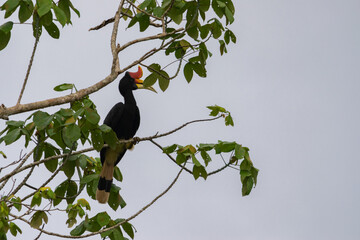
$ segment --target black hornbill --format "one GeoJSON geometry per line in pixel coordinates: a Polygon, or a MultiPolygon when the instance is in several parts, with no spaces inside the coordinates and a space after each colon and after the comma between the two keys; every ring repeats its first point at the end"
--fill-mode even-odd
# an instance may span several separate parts
{"type": "MultiPolygon", "coordinates": [[[[124,98],[124,103],[120,102],[113,106],[107,115],[103,123],[107,125],[116,133],[118,139],[131,139],[135,134],[138,129],[140,122],[140,114],[133,94],[133,90],[140,89],[148,89],[156,92],[152,87],[144,88],[141,78],[143,74],[141,67],[139,66],[137,72],[126,72],[125,76],[120,80],[118,88],[121,94],[124,98]]],[[[96,199],[101,203],[106,203],[108,200],[112,183],[114,166],[120,161],[127,150],[128,149],[132,148],[132,144],[118,144],[115,150],[108,147],[101,148],[100,156],[102,165],[102,169],[96,193],[96,199]]]]}

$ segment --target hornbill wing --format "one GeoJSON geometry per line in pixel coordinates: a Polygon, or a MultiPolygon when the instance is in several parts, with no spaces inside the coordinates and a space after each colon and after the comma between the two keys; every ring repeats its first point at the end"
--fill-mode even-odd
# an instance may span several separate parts
{"type": "MultiPolygon", "coordinates": [[[[110,190],[112,183],[114,166],[118,163],[125,153],[126,152],[126,148],[124,144],[119,144],[116,149],[112,149],[108,147],[101,148],[100,155],[102,166],[102,170],[100,174],[100,178],[96,195],[97,200],[101,203],[104,203],[108,201],[110,190]]],[[[118,128],[124,113],[124,108],[125,108],[124,104],[120,102],[113,107],[109,112],[104,120],[104,124],[108,125],[116,133],[118,138],[121,138],[121,134],[118,128]]]]}

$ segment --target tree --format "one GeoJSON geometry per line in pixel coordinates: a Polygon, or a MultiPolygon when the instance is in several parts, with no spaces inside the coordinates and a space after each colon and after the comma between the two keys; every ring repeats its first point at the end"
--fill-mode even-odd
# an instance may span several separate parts
{"type": "MultiPolygon", "coordinates": [[[[134,232],[130,221],[153,204],[173,186],[183,171],[193,175],[195,180],[201,178],[205,179],[229,167],[239,170],[243,196],[248,195],[256,184],[258,172],[251,161],[248,148],[235,142],[221,141],[214,143],[205,143],[182,145],[169,143],[167,147],[160,146],[155,140],[173,134],[190,124],[216,120],[223,117],[227,126],[234,126],[230,112],[218,105],[208,106],[212,118],[190,121],[171,131],[147,137],[139,137],[129,140],[118,140],[114,132],[106,125],[99,125],[100,117],[89,95],[100,90],[130,68],[140,65],[146,68],[150,73],[144,81],[144,86],[151,86],[157,83],[162,91],[166,91],[171,81],[177,78],[181,72],[189,84],[196,73],[200,77],[207,77],[206,67],[207,59],[212,56],[206,45],[208,41],[218,41],[221,55],[227,52],[227,47],[231,42],[236,44],[236,37],[228,27],[234,20],[234,6],[231,0],[165,0],[161,2],[154,0],[135,1],[131,0],[121,0],[114,16],[89,29],[95,31],[112,24],[111,44],[112,62],[109,75],[95,84],[83,89],[77,90],[74,83],[66,83],[56,86],[53,90],[61,92],[72,91],[59,97],[21,105],[22,95],[26,87],[38,44],[44,30],[52,37],[56,39],[60,37],[59,25],[64,26],[71,24],[71,12],[80,17],[80,13],[69,0],[61,0],[56,3],[50,0],[8,0],[1,6],[6,18],[14,17],[13,13],[18,10],[18,19],[22,25],[31,22],[35,41],[31,58],[17,104],[11,107],[0,106],[0,118],[7,120],[5,129],[0,133],[2,146],[0,153],[6,159],[6,149],[4,145],[10,145],[22,139],[28,152],[15,161],[9,163],[4,160],[0,170],[7,172],[0,176],[0,189],[10,185],[10,179],[16,179],[19,184],[12,186],[7,194],[2,196],[0,204],[0,233],[3,240],[10,234],[14,236],[22,232],[16,223],[21,220],[41,233],[62,237],[83,238],[98,234],[103,238],[124,239],[124,231],[129,237],[134,238],[134,232]],[[92,151],[98,151],[105,146],[115,148],[117,144],[128,142],[139,144],[143,141],[149,141],[162,150],[163,154],[181,168],[170,186],[133,216],[126,218],[111,219],[107,212],[101,212],[91,217],[88,212],[91,207],[87,199],[94,198],[101,166],[97,153],[88,154],[92,151]],[[51,232],[44,228],[52,211],[60,212],[63,210],[68,215],[67,226],[72,229],[69,235],[51,232]],[[118,42],[118,34],[120,21],[127,23],[127,28],[139,27],[139,36],[121,46],[118,42]],[[150,49],[144,50],[131,62],[120,66],[120,59],[125,63],[124,50],[148,41],[154,42],[150,49]],[[50,171],[52,175],[39,186],[34,186],[26,181],[32,175],[43,171],[50,171]],[[211,171],[209,168],[214,159],[221,159],[226,154],[223,167],[211,171]],[[27,118],[19,121],[9,120],[12,115],[33,111],[27,118]],[[53,113],[44,112],[44,108],[70,103],[69,108],[59,108],[53,113]],[[57,186],[50,182],[61,172],[65,172],[66,178],[57,186]],[[164,63],[151,62],[153,55],[164,53],[164,63]],[[171,75],[166,68],[173,64],[177,64],[176,70],[171,75]]],[[[0,49],[4,49],[11,41],[11,33],[15,20],[0,25],[0,49]]],[[[126,203],[120,194],[120,188],[113,184],[108,205],[114,210],[125,207],[126,203]]],[[[123,181],[120,168],[115,168],[114,176],[117,181],[123,181]]]]}

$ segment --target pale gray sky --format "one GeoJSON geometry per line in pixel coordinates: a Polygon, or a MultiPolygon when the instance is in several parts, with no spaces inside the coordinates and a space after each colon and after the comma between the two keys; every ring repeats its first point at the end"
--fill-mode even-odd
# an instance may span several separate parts
{"type": "MultiPolygon", "coordinates": [[[[222,239],[231,240],[283,240],[360,239],[360,194],[359,155],[357,151],[360,141],[359,89],[360,64],[360,2],[356,0],[274,1],[234,0],[236,8],[236,19],[231,28],[237,36],[238,43],[228,47],[229,54],[219,57],[217,44],[211,44],[214,55],[208,62],[208,75],[206,79],[195,78],[188,85],[182,75],[173,81],[167,91],[156,95],[149,91],[137,91],[136,96],[143,120],[137,135],[142,137],[170,130],[189,120],[206,118],[208,113],[205,106],[217,104],[230,110],[235,120],[235,127],[225,127],[223,121],[194,125],[158,142],[164,145],[234,140],[250,148],[255,166],[260,169],[257,186],[248,197],[241,197],[241,185],[238,173],[230,169],[208,179],[195,181],[192,176],[184,174],[172,190],[152,207],[132,221],[137,230],[135,240],[181,239],[212,240],[222,239]]],[[[44,34],[39,45],[29,83],[24,95],[23,103],[59,95],[51,89],[62,82],[72,82],[80,89],[98,81],[107,75],[110,69],[111,57],[109,46],[110,27],[97,32],[87,32],[89,28],[113,15],[116,1],[109,1],[109,7],[102,2],[93,0],[75,4],[81,12],[81,18],[73,17],[73,25],[64,29],[59,40],[54,40],[44,34]]],[[[177,168],[150,143],[138,144],[133,152],[127,153],[120,165],[123,173],[122,194],[128,204],[126,208],[116,212],[93,201],[90,216],[106,209],[113,216],[125,218],[134,213],[167,187],[177,172],[177,168]]],[[[13,35],[8,47],[0,53],[0,69],[1,75],[0,102],[10,107],[16,102],[32,49],[31,29],[27,26],[14,26],[13,35]]],[[[117,81],[91,96],[103,118],[113,105],[122,99],[117,91],[117,81]]],[[[50,218],[50,223],[47,229],[63,233],[69,232],[62,221],[50,218]]],[[[18,157],[18,147],[7,150],[0,146],[12,158],[18,157]]],[[[118,34],[123,43],[132,34],[128,32],[118,34]]],[[[141,50],[139,45],[128,54],[140,54],[141,50]]],[[[27,232],[26,239],[33,239],[38,233],[27,232]]],[[[164,61],[161,55],[153,61],[164,61]]],[[[42,239],[56,239],[42,235],[42,239]]]]}

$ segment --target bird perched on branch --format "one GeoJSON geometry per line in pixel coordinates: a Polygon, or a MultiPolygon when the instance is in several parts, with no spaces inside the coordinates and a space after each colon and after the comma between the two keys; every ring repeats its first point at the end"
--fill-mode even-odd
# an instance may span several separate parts
{"type": "MultiPolygon", "coordinates": [[[[139,110],[136,104],[136,101],[132,92],[137,89],[147,89],[156,92],[152,87],[145,88],[143,85],[143,80],[140,79],[143,74],[141,67],[139,66],[137,72],[126,72],[124,77],[120,80],[118,88],[121,94],[124,98],[124,103],[120,102],[113,106],[107,115],[103,123],[107,125],[116,133],[118,139],[125,139],[125,140],[133,138],[138,129],[140,122],[140,117],[139,110]]],[[[133,144],[129,143],[117,144],[116,150],[109,147],[105,147],[101,149],[100,156],[102,165],[102,169],[96,193],[96,199],[101,203],[105,203],[108,201],[113,178],[113,173],[114,167],[122,158],[127,150],[132,148],[133,144]]]]}

